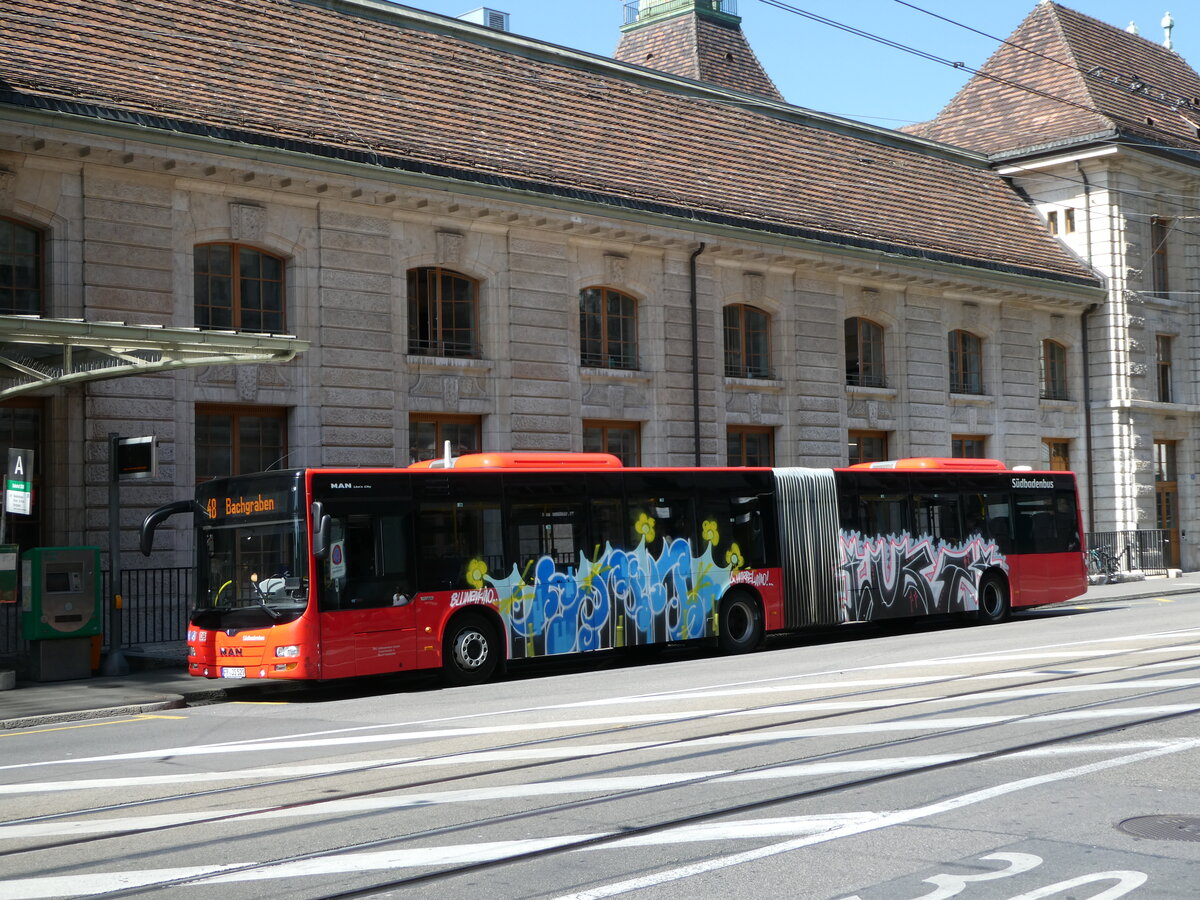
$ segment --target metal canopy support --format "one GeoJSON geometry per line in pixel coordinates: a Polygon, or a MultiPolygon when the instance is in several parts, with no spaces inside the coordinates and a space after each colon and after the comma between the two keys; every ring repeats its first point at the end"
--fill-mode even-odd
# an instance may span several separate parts
{"type": "Polygon", "coordinates": [[[191,367],[245,363],[285,363],[307,348],[310,343],[288,335],[253,334],[106,322],[88,322],[81,319],[52,319],[29,316],[0,315],[0,400],[43,388],[132,375],[157,373],[191,367]]]}

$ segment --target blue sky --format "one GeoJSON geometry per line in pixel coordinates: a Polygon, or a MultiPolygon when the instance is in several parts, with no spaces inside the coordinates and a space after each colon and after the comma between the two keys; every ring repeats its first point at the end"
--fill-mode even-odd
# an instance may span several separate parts
{"type": "MultiPolygon", "coordinates": [[[[791,103],[889,127],[931,119],[967,79],[964,72],[805,18],[762,0],[737,0],[737,10],[751,46],[782,94],[791,103]]],[[[908,46],[934,56],[978,67],[1036,5],[1037,0],[911,0],[912,7],[895,0],[779,0],[781,5],[799,9],[908,46]],[[986,38],[912,8],[916,6],[990,35],[986,38]]],[[[511,30],[522,35],[610,57],[619,37],[625,0],[407,0],[404,5],[453,17],[482,6],[510,13],[511,30]]],[[[1174,47],[1194,68],[1200,67],[1200,10],[1192,0],[1172,5],[1170,0],[1073,0],[1065,5],[1123,29],[1134,20],[1142,36],[1160,43],[1163,39],[1162,18],[1169,7],[1175,18],[1174,47]]]]}

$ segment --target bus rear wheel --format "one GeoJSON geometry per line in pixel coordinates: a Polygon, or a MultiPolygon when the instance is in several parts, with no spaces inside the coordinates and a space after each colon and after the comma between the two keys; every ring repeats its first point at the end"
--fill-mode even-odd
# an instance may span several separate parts
{"type": "Polygon", "coordinates": [[[483,683],[490,679],[495,672],[499,661],[500,645],[495,629],[484,617],[473,614],[464,614],[452,620],[446,632],[443,643],[443,663],[442,672],[445,680],[452,685],[469,685],[483,683]]]}
{"type": "Polygon", "coordinates": [[[738,592],[729,595],[722,601],[719,614],[719,631],[718,642],[721,650],[727,653],[746,653],[758,647],[763,637],[763,619],[761,611],[756,600],[744,592],[738,592]]]}
{"type": "Polygon", "coordinates": [[[1000,622],[1008,617],[1010,609],[1009,591],[1006,581],[999,575],[992,573],[984,576],[980,583],[978,596],[979,604],[976,614],[976,621],[980,624],[992,624],[1000,622]]]}

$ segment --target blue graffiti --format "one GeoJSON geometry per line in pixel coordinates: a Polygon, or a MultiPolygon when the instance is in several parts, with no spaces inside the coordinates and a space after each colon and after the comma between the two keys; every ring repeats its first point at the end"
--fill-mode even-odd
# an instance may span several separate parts
{"type": "Polygon", "coordinates": [[[580,553],[578,564],[562,570],[549,555],[536,559],[529,584],[514,567],[505,579],[486,577],[499,594],[499,609],[508,627],[513,656],[552,655],[706,637],[715,633],[714,612],[733,575],[733,568],[715,565],[710,544],[700,556],[695,556],[687,539],[665,539],[658,557],[650,553],[644,540],[633,550],[617,549],[608,544],[594,561],[580,553]]]}

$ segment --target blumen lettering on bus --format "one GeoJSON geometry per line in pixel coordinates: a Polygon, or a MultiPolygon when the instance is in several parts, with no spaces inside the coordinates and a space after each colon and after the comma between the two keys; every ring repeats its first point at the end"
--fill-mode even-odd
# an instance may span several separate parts
{"type": "Polygon", "coordinates": [[[274,498],[264,498],[260,493],[257,497],[248,499],[242,498],[235,499],[226,497],[225,504],[225,516],[244,515],[250,515],[267,512],[274,512],[276,508],[276,502],[274,498]]]}
{"type": "Polygon", "coordinates": [[[491,587],[487,588],[452,592],[450,603],[451,607],[457,607],[475,604],[495,604],[499,601],[496,592],[491,587]]]}

